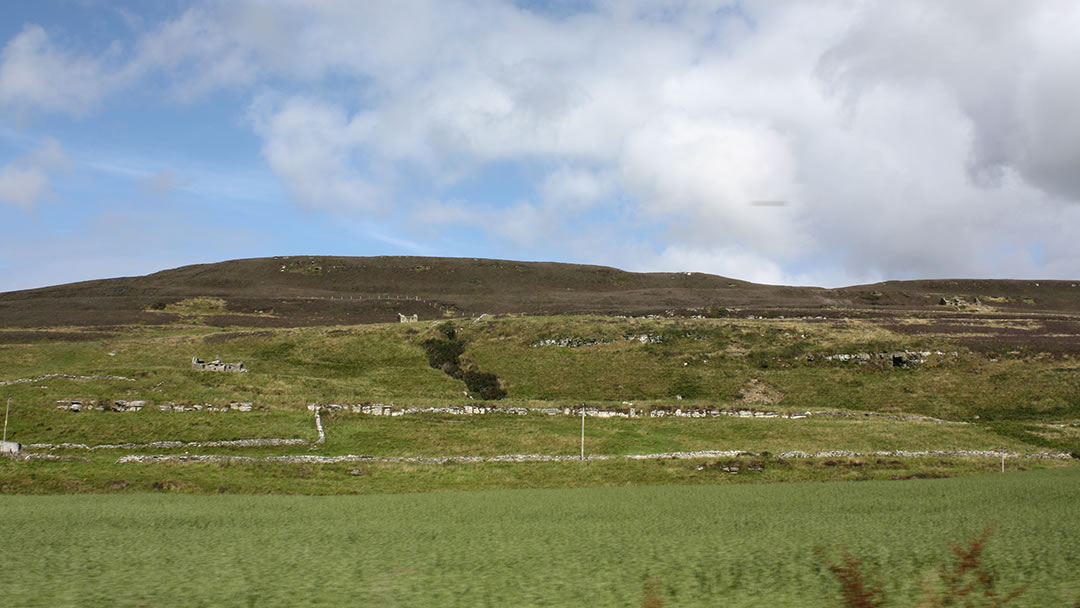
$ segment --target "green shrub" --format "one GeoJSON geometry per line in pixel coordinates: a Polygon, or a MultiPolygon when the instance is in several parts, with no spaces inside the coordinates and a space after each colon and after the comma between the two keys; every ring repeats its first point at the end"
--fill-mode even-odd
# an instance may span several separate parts
{"type": "Polygon", "coordinates": [[[431,367],[445,371],[447,366],[457,368],[460,364],[459,358],[464,351],[465,346],[465,342],[459,339],[445,338],[432,338],[424,341],[423,346],[431,367]]]}
{"type": "Polygon", "coordinates": [[[462,377],[469,391],[478,394],[482,399],[489,400],[498,400],[504,398],[507,393],[500,385],[499,381],[496,375],[492,373],[475,370],[466,370],[462,377]]]}

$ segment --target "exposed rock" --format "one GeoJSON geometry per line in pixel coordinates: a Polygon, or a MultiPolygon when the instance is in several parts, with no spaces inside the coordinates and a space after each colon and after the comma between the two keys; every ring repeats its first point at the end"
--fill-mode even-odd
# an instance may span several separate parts
{"type": "Polygon", "coordinates": [[[783,396],[780,392],[757,379],[751,379],[747,384],[740,388],[739,393],[740,398],[743,402],[751,404],[762,404],[769,405],[777,403],[782,400],[783,396]]]}

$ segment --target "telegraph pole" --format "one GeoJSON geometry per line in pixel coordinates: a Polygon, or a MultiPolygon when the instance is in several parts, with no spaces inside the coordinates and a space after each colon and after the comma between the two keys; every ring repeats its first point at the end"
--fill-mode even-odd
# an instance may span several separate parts
{"type": "Polygon", "coordinates": [[[10,397],[8,397],[7,402],[5,413],[4,425],[3,430],[3,437],[2,441],[6,442],[6,433],[8,422],[8,416],[10,408],[10,397]]]}
{"type": "Polygon", "coordinates": [[[585,405],[583,402],[581,410],[582,411],[581,426],[581,460],[584,461],[584,451],[585,429],[585,405]]]}

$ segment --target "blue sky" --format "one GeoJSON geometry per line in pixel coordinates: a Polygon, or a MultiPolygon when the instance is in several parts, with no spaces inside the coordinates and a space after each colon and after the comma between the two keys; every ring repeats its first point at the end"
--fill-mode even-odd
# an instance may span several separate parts
{"type": "Polygon", "coordinates": [[[890,279],[942,277],[1075,278],[1080,274],[1080,137],[1073,114],[1080,105],[1080,83],[1070,71],[1080,62],[1080,6],[1066,1],[952,3],[839,0],[819,2],[578,0],[570,1],[422,0],[382,3],[341,0],[260,0],[144,2],[41,0],[0,4],[0,291],[150,272],[186,264],[273,255],[428,255],[594,263],[634,270],[701,271],[761,282],[834,286],[890,279]]]}

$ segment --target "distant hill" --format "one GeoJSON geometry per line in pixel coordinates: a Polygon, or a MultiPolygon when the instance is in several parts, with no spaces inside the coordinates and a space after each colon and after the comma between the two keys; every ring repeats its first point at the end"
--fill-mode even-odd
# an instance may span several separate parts
{"type": "Polygon", "coordinates": [[[418,315],[420,319],[487,314],[602,314],[805,315],[843,314],[852,316],[933,311],[980,312],[986,314],[1080,312],[1080,289],[1077,282],[1016,280],[933,280],[895,281],[834,289],[761,285],[703,273],[634,273],[602,266],[462,258],[289,256],[238,260],[181,267],[144,276],[90,281],[0,294],[0,327],[101,326],[179,321],[194,312],[207,324],[253,326],[313,326],[397,321],[397,313],[418,315]],[[200,305],[193,298],[209,299],[200,305]]]}

